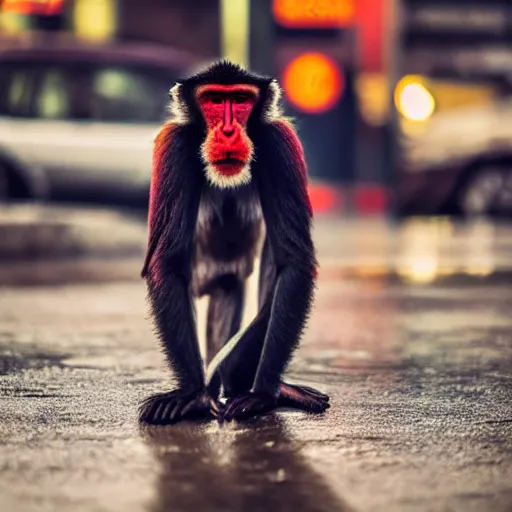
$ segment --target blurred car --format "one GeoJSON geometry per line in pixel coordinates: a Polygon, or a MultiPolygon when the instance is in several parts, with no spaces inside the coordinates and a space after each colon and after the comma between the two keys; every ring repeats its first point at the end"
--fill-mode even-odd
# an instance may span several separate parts
{"type": "Polygon", "coordinates": [[[398,178],[397,202],[399,215],[426,215],[447,214],[468,216],[479,215],[512,216],[512,99],[505,98],[492,104],[436,114],[427,122],[426,131],[404,137],[402,151],[403,159],[398,178]]]}
{"type": "Polygon", "coordinates": [[[151,165],[152,141],[160,125],[167,115],[168,91],[176,80],[202,63],[196,58],[172,48],[146,45],[128,45],[90,46],[76,42],[52,43],[0,48],[0,200],[19,199],[107,201],[147,205],[151,165]]]}

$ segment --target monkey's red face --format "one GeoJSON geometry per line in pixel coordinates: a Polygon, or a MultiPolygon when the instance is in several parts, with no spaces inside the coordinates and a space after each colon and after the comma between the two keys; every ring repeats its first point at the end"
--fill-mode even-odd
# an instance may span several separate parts
{"type": "Polygon", "coordinates": [[[207,135],[201,149],[203,159],[206,165],[207,177],[215,185],[222,187],[231,187],[240,185],[250,181],[250,165],[253,155],[253,145],[247,134],[247,123],[258,97],[258,87],[240,84],[238,85],[206,85],[198,87],[196,91],[196,97],[207,127],[207,135]]]}

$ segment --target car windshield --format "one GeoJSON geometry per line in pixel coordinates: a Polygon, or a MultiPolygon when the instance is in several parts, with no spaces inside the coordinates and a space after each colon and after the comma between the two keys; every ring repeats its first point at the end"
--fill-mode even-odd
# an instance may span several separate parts
{"type": "Polygon", "coordinates": [[[94,72],[92,77],[91,94],[92,98],[91,105],[92,110],[91,115],[92,119],[102,121],[129,122],[160,122],[165,114],[168,90],[172,84],[165,76],[159,76],[154,72],[145,71],[138,69],[129,69],[115,66],[98,69],[94,72]]]}
{"type": "Polygon", "coordinates": [[[118,64],[81,66],[67,63],[35,63],[26,61],[6,64],[0,64],[0,115],[25,118],[63,120],[86,120],[104,122],[137,123],[159,123],[165,119],[169,90],[178,75],[167,69],[145,66],[138,67],[118,64]]]}

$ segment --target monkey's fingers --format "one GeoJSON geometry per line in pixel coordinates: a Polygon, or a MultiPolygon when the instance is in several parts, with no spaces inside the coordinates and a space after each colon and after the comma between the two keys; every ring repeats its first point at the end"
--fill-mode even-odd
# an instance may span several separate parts
{"type": "Polygon", "coordinates": [[[139,422],[154,425],[169,425],[185,419],[204,419],[213,418],[210,409],[210,398],[204,393],[188,393],[181,390],[176,390],[168,393],[156,394],[147,398],[141,405],[139,411],[139,422]]]}
{"type": "Polygon", "coordinates": [[[276,407],[276,400],[270,396],[259,395],[249,392],[233,399],[229,402],[225,410],[218,420],[221,421],[244,420],[252,417],[266,414],[276,407]]]}
{"type": "Polygon", "coordinates": [[[282,383],[282,387],[283,385],[289,388],[298,389],[316,398],[324,400],[328,402],[330,399],[329,395],[318,390],[314,388],[306,386],[291,385],[291,384],[282,383]]]}
{"type": "Polygon", "coordinates": [[[281,386],[280,390],[280,394],[278,398],[278,407],[283,407],[297,409],[312,413],[321,413],[330,407],[328,395],[318,392],[312,388],[286,384],[281,386]]]}
{"type": "Polygon", "coordinates": [[[295,385],[283,382],[281,382],[280,389],[280,396],[287,397],[289,396],[293,398],[294,396],[300,397],[305,395],[319,399],[324,401],[329,402],[330,396],[318,390],[311,387],[295,385]]]}
{"type": "Polygon", "coordinates": [[[219,417],[224,411],[226,407],[224,404],[212,398],[210,401],[210,409],[213,416],[218,419],[219,417]]]}
{"type": "Polygon", "coordinates": [[[206,393],[198,395],[195,399],[183,404],[182,408],[180,411],[180,416],[184,418],[194,418],[202,416],[207,415],[212,412],[212,403],[214,400],[206,393]]]}

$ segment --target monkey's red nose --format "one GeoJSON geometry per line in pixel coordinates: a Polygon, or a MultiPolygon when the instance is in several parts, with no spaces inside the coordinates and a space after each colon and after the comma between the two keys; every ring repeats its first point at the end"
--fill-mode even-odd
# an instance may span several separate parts
{"type": "Polygon", "coordinates": [[[231,145],[235,143],[238,138],[238,131],[236,126],[230,125],[229,127],[225,126],[220,129],[217,133],[217,139],[219,143],[226,145],[231,145]]]}

